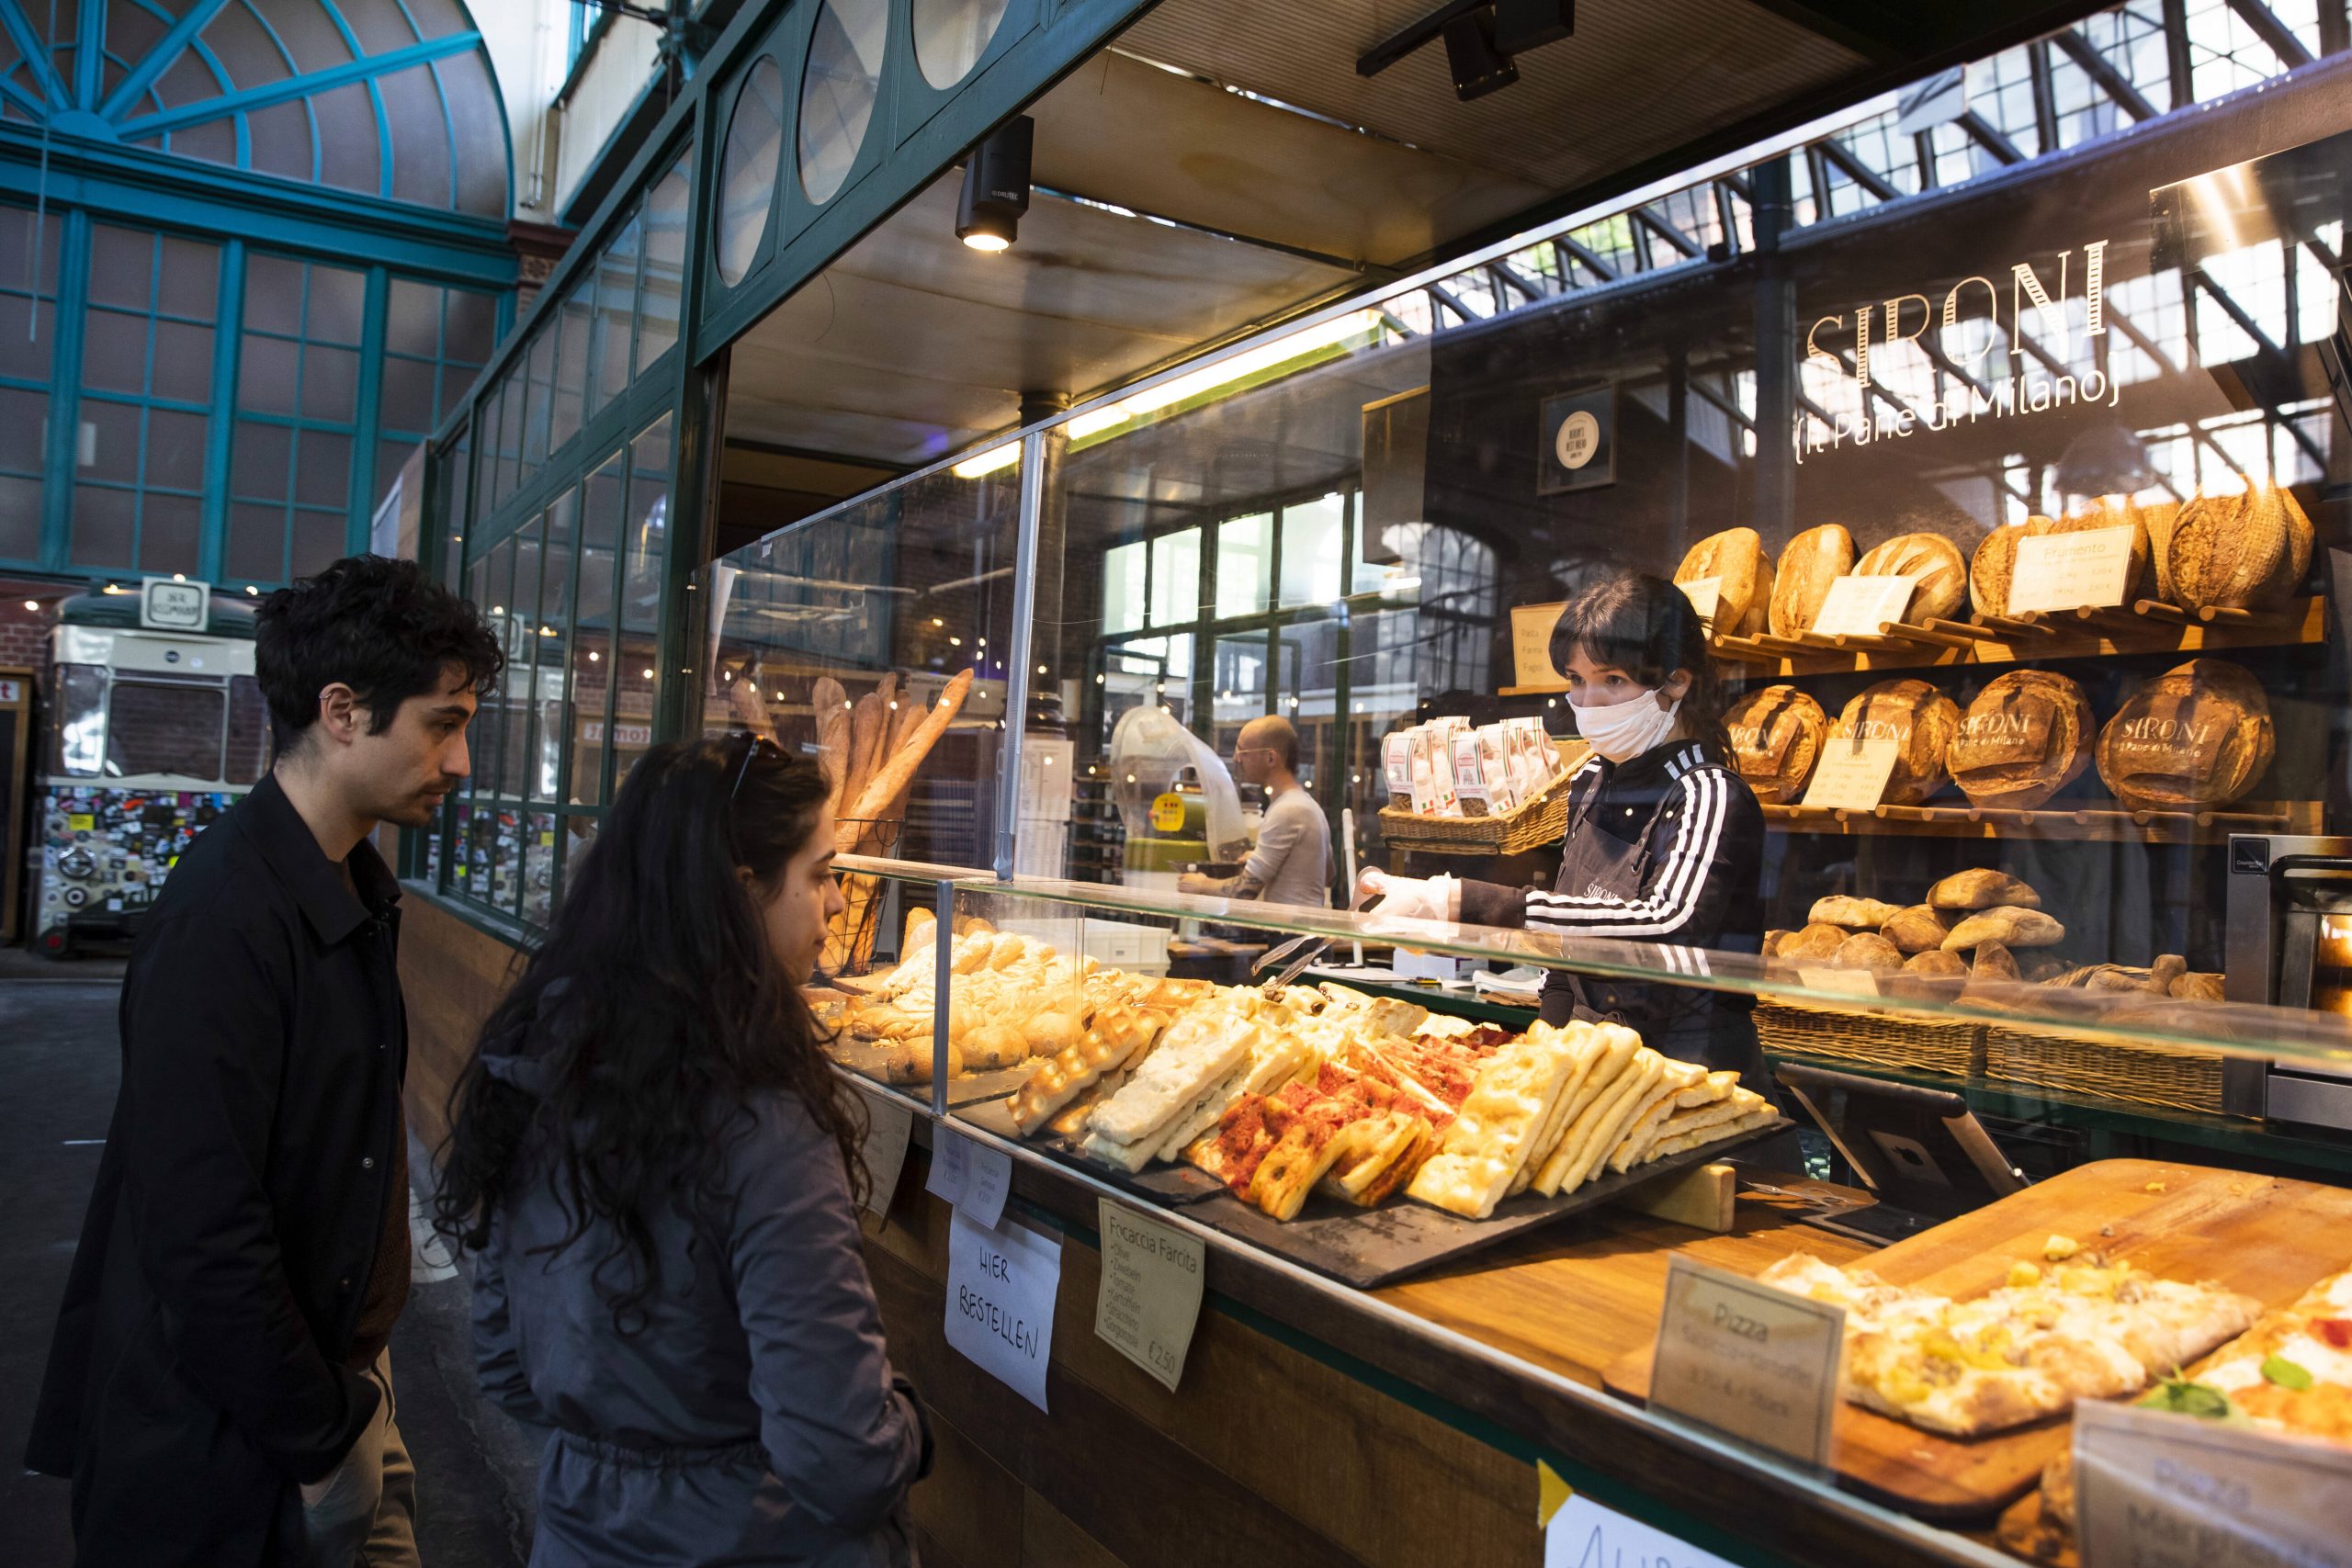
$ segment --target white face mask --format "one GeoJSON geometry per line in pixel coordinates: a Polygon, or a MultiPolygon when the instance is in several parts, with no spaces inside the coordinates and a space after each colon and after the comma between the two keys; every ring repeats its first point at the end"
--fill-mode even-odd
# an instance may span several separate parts
{"type": "Polygon", "coordinates": [[[1679,698],[1662,710],[1656,703],[1657,691],[1646,691],[1627,701],[1610,705],[1589,706],[1571,701],[1569,705],[1580,734],[1590,743],[1597,753],[1611,762],[1621,762],[1638,756],[1665,741],[1673,730],[1679,714],[1679,698]]]}

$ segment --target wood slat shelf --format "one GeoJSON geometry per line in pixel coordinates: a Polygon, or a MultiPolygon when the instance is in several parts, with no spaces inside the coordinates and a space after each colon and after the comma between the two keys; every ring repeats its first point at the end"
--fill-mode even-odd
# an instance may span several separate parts
{"type": "Polygon", "coordinates": [[[1768,827],[1796,833],[2139,842],[2155,844],[2219,844],[2233,833],[2262,832],[2317,833],[2320,824],[2321,802],[2294,801],[2241,802],[2228,810],[2132,810],[2112,802],[2042,810],[2014,810],[1961,806],[1924,807],[1881,806],[1871,811],[1786,805],[1762,806],[1768,827]]]}
{"type": "MultiPolygon", "coordinates": [[[[2147,598],[2120,608],[2029,613],[2015,616],[1975,615],[1966,622],[1939,619],[1921,624],[1883,623],[1878,637],[1805,635],[1795,639],[1764,636],[1718,638],[1713,647],[1718,656],[1767,677],[1970,664],[2004,664],[2144,653],[2192,655],[2222,649],[2314,645],[2326,641],[2325,600],[2310,596],[2271,614],[2214,608],[2193,612],[2147,598]]],[[[1543,691],[1547,688],[1508,688],[1506,695],[1543,691]]]]}

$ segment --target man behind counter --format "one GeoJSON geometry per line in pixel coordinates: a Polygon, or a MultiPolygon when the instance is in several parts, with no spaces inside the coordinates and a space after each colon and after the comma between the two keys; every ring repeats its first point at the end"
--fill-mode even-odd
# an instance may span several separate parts
{"type": "Polygon", "coordinates": [[[1180,892],[1321,908],[1328,906],[1331,860],[1330,829],[1326,816],[1295,776],[1298,760],[1298,734],[1287,719],[1269,715],[1249,721],[1238,738],[1234,760],[1241,782],[1262,786],[1269,796],[1256,846],[1237,876],[1218,878],[1188,873],[1178,881],[1180,892]]]}

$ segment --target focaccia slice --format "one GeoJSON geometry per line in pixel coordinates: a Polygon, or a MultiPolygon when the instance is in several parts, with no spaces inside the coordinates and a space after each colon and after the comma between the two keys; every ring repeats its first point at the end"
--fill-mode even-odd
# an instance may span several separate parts
{"type": "Polygon", "coordinates": [[[1118,1093],[1105,1100],[1088,1119],[1090,1153],[1108,1145],[1140,1146],[1142,1152],[1129,1168],[1138,1168],[1170,1122],[1192,1106],[1208,1090],[1250,1060],[1257,1041],[1257,1030],[1230,1028],[1215,1017],[1193,1014],[1170,1026],[1158,1046],[1118,1093]]]}
{"type": "Polygon", "coordinates": [[[1606,1154],[1637,1102],[1662,1077],[1664,1057],[1645,1045],[1634,1052],[1624,1071],[1579,1115],[1535,1183],[1536,1190],[1546,1197],[1576,1190],[1596,1161],[1606,1154]]]}
{"type": "MultiPolygon", "coordinates": [[[[1607,1052],[1603,1030],[1623,1030],[1621,1025],[1597,1025],[1578,1021],[1551,1032],[1574,1054],[1569,1077],[1544,1124],[1531,1144],[1528,1156],[1511,1180],[1510,1196],[1526,1190],[1565,1135],[1577,1108],[1583,1102],[1582,1090],[1585,1083],[1607,1052]]],[[[1529,1029],[1531,1036],[1552,1027],[1539,1021],[1529,1029]]]]}
{"type": "Polygon", "coordinates": [[[1693,1109],[1727,1098],[1738,1080],[1736,1070],[1710,1071],[1694,1064],[1669,1063],[1668,1073],[1630,1122],[1608,1158],[1608,1168],[1621,1175],[1645,1158],[1665,1124],[1678,1110],[1693,1109]]]}
{"type": "Polygon", "coordinates": [[[1722,1121],[1668,1137],[1662,1137],[1651,1145],[1650,1157],[1656,1159],[1669,1157],[1714,1142],[1770,1126],[1779,1119],[1779,1112],[1767,1103],[1757,1108],[1722,1121]]]}
{"type": "Polygon", "coordinates": [[[1530,1185],[1546,1197],[1555,1193],[1568,1163],[1575,1129],[1596,1103],[1623,1089],[1626,1074],[1643,1049],[1639,1035],[1623,1026],[1602,1025],[1596,1032],[1598,1053],[1581,1077],[1552,1149],[1545,1154],[1530,1185]]]}
{"type": "Polygon", "coordinates": [[[1352,1140],[1355,1145],[1336,1159],[1317,1188],[1360,1207],[1374,1207],[1405,1186],[1437,1145],[1437,1134],[1426,1119],[1403,1112],[1392,1112],[1379,1119],[1382,1128],[1352,1140]]]}
{"type": "Polygon", "coordinates": [[[1496,1053],[1446,1132],[1439,1152],[1427,1160],[1408,1186],[1409,1195],[1454,1213],[1483,1220],[1501,1199],[1574,1069],[1575,1054],[1559,1039],[1524,1039],[1496,1053]]]}

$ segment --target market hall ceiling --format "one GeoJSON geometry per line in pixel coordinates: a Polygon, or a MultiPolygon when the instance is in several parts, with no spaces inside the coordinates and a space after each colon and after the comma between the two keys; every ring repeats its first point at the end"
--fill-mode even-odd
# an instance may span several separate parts
{"type": "MultiPolygon", "coordinates": [[[[1520,56],[1517,84],[1467,103],[1455,96],[1442,43],[1432,42],[1370,78],[1357,73],[1358,56],[1434,7],[1437,0],[1166,0],[1035,103],[1036,196],[1012,250],[978,256],[954,241],[956,172],[950,170],[738,341],[729,390],[728,439],[899,464],[922,465],[1016,423],[1023,390],[1081,397],[1127,380],[1188,350],[1411,269],[1568,196],[1797,106],[1826,104],[1946,39],[1894,36],[1882,8],[1858,3],[1762,6],[1747,0],[1586,0],[1573,38],[1520,56]]],[[[1925,9],[1928,27],[1955,27],[1951,12],[2022,12],[2014,5],[1925,9]]]]}

